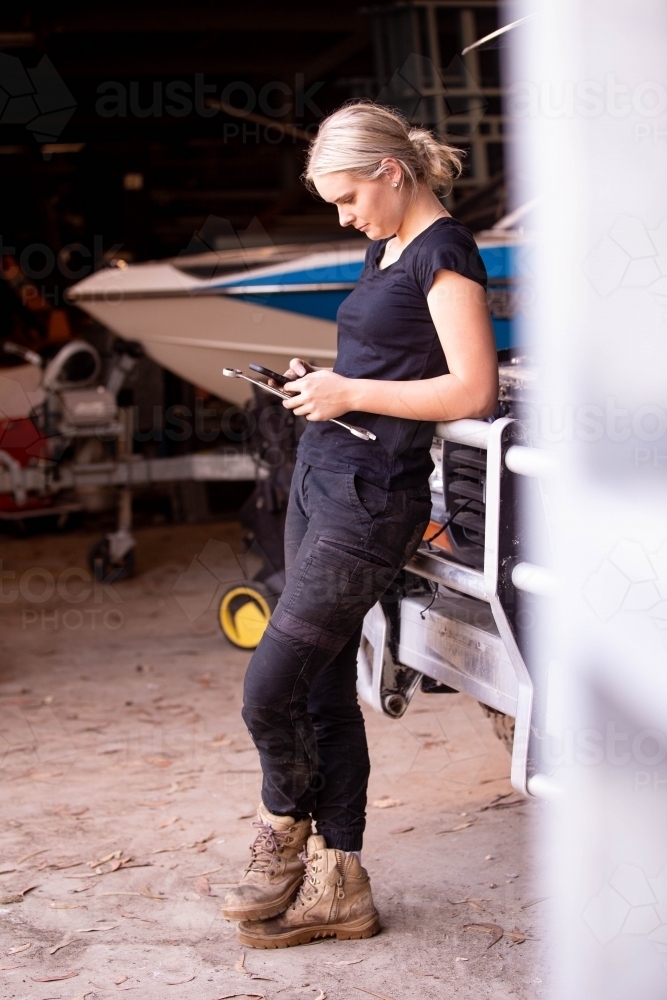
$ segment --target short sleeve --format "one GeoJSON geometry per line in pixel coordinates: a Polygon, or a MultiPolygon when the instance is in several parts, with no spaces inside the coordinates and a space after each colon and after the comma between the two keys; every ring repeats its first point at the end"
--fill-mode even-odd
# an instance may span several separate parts
{"type": "Polygon", "coordinates": [[[448,270],[453,271],[479,283],[485,289],[487,282],[487,272],[472,234],[461,224],[448,224],[427,234],[414,257],[414,278],[426,297],[432,286],[435,274],[439,270],[448,270]]]}

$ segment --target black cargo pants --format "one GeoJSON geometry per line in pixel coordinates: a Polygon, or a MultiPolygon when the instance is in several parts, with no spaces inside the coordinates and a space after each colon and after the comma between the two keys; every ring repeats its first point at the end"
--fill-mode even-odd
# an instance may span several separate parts
{"type": "Polygon", "coordinates": [[[272,813],[302,817],[311,813],[328,846],[347,851],[360,850],[365,822],[366,792],[370,766],[363,718],[356,695],[356,661],[364,615],[390,587],[398,571],[416,550],[428,523],[431,507],[429,485],[394,491],[384,490],[352,474],[329,472],[298,462],[293,477],[285,530],[286,586],[264,634],[251,659],[245,678],[243,717],[260,754],[263,775],[262,800],[272,813]]]}

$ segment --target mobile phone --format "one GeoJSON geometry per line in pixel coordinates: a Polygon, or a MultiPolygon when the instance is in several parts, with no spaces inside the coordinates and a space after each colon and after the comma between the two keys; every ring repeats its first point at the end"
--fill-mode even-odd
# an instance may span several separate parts
{"type": "Polygon", "coordinates": [[[290,382],[292,380],[287,377],[274,372],[271,370],[260,365],[249,363],[249,368],[262,375],[275,381],[278,385],[283,386],[290,382]]]}

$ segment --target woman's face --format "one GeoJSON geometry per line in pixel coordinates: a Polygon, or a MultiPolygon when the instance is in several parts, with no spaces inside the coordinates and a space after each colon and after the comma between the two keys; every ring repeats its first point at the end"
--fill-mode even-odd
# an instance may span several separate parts
{"type": "Polygon", "coordinates": [[[374,180],[368,180],[347,172],[315,175],[314,180],[315,187],[324,201],[337,205],[341,226],[353,226],[372,240],[387,238],[396,233],[404,215],[408,199],[406,191],[401,189],[401,171],[396,162],[391,160],[386,163],[386,172],[374,180]]]}

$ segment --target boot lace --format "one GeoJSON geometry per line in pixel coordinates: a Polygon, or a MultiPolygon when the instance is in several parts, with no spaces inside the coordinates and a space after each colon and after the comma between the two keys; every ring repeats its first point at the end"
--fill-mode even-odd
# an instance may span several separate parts
{"type": "Polygon", "coordinates": [[[245,871],[266,871],[272,866],[275,854],[282,850],[287,832],[277,831],[270,824],[254,821],[253,826],[258,827],[259,831],[251,847],[251,860],[245,871]]]}
{"type": "Polygon", "coordinates": [[[299,854],[299,858],[303,863],[305,867],[304,877],[296,897],[290,908],[293,910],[304,906],[314,898],[313,893],[317,894],[317,887],[318,880],[314,877],[320,870],[316,863],[318,855],[309,856],[305,849],[299,854]]]}

